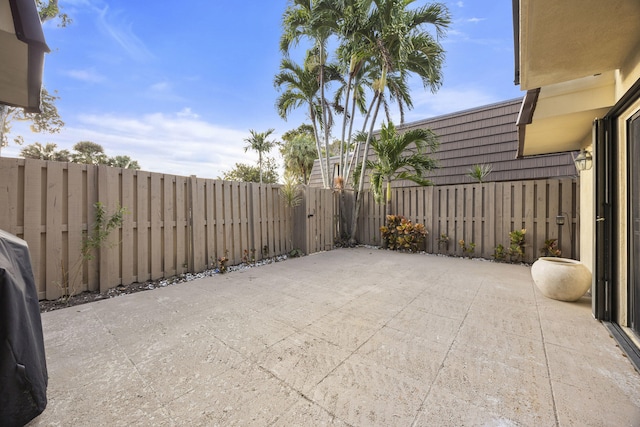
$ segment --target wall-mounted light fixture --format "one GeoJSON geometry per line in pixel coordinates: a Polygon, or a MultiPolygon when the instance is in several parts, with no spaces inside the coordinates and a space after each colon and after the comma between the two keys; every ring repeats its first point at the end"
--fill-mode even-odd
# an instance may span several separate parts
{"type": "Polygon", "coordinates": [[[573,159],[575,166],[578,171],[583,171],[591,169],[593,164],[593,160],[592,156],[590,152],[585,150],[586,149],[581,149],[577,156],[573,157],[573,159]]]}
{"type": "Polygon", "coordinates": [[[557,215],[555,220],[557,225],[564,225],[565,221],[565,218],[564,214],[561,214],[557,215]]]}

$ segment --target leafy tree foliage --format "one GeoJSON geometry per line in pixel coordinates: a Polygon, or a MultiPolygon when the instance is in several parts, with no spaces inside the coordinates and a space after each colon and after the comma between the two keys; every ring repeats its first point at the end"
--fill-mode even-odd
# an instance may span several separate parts
{"type": "Polygon", "coordinates": [[[108,158],[105,153],[103,147],[99,144],[89,141],[82,141],[75,144],[73,147],[74,152],[71,158],[74,163],[89,164],[107,164],[108,158]]]}
{"type": "MultiPolygon", "coordinates": [[[[64,125],[54,102],[60,98],[55,94],[50,94],[43,86],[41,94],[41,113],[26,113],[23,109],[19,108],[4,106],[0,106],[0,149],[9,145],[8,135],[11,133],[11,126],[13,121],[31,121],[30,130],[37,133],[59,133],[64,125]]],[[[13,142],[18,145],[23,144],[23,137],[19,135],[13,138],[13,142]]]]}
{"type": "Polygon", "coordinates": [[[271,158],[266,158],[263,162],[263,169],[262,171],[258,165],[253,165],[242,163],[236,163],[234,168],[223,173],[222,179],[231,181],[248,182],[252,182],[259,183],[261,178],[261,170],[262,172],[262,183],[270,184],[274,184],[278,182],[277,166],[275,160],[271,158]]]}
{"type": "Polygon", "coordinates": [[[47,143],[45,146],[37,142],[29,145],[22,149],[20,155],[25,158],[68,162],[70,158],[71,154],[68,150],[57,150],[57,145],[53,143],[47,143]]]}
{"type": "Polygon", "coordinates": [[[62,12],[58,4],[58,0],[50,0],[46,1],[42,0],[36,0],[36,4],[39,12],[40,21],[43,23],[47,21],[52,20],[58,17],[59,21],[58,26],[61,27],[65,27],[72,23],[72,19],[65,13],[62,12]]]}
{"type": "Polygon", "coordinates": [[[284,160],[285,171],[285,175],[292,177],[296,182],[306,184],[308,183],[310,174],[313,167],[314,161],[318,156],[313,135],[313,129],[311,125],[303,124],[297,129],[286,132],[282,137],[283,141],[280,145],[280,152],[284,160]]]}
{"type": "Polygon", "coordinates": [[[122,168],[125,169],[132,169],[139,170],[140,168],[139,163],[135,160],[131,159],[129,156],[123,155],[119,155],[114,157],[110,157],[107,163],[109,166],[122,168]]]}
{"type": "Polygon", "coordinates": [[[105,165],[122,168],[139,170],[140,166],[138,162],[125,155],[120,155],[113,157],[109,157],[105,154],[104,149],[101,145],[90,141],[82,141],[75,144],[73,148],[73,153],[65,149],[61,150],[57,150],[57,145],[52,143],[42,144],[37,142],[33,144],[28,145],[22,149],[20,155],[25,158],[69,162],[84,164],[105,165]]]}
{"type": "Polygon", "coordinates": [[[246,153],[250,149],[256,151],[259,156],[258,164],[259,172],[259,180],[258,182],[262,183],[263,181],[262,177],[263,165],[263,155],[271,150],[276,144],[276,142],[267,139],[276,129],[270,129],[265,132],[257,132],[253,130],[250,130],[251,137],[244,139],[247,144],[244,149],[246,153]]]}
{"type": "Polygon", "coordinates": [[[376,156],[376,160],[369,160],[365,163],[371,172],[371,186],[375,199],[378,203],[387,202],[387,215],[391,215],[391,183],[395,180],[409,180],[421,186],[433,185],[431,181],[427,179],[424,175],[437,167],[437,161],[428,154],[435,152],[439,145],[435,134],[430,130],[418,128],[399,134],[392,122],[386,126],[383,124],[379,138],[372,138],[371,145],[376,156]],[[383,193],[383,184],[386,184],[386,194],[383,193]]]}

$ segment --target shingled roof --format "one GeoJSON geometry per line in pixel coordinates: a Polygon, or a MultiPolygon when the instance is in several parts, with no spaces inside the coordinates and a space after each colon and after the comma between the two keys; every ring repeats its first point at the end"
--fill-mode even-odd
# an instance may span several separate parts
{"type": "MultiPolygon", "coordinates": [[[[476,182],[466,175],[471,167],[476,164],[491,164],[494,171],[486,177],[486,181],[511,181],[576,176],[576,170],[570,153],[534,156],[516,160],[518,141],[516,123],[522,99],[518,98],[510,100],[397,126],[400,131],[418,128],[429,128],[438,135],[440,147],[433,157],[438,159],[440,167],[431,174],[430,179],[437,185],[463,184],[476,182]]],[[[310,177],[310,186],[318,187],[323,186],[317,159],[310,177]]],[[[397,182],[393,186],[410,186],[415,184],[408,182],[397,182]]]]}

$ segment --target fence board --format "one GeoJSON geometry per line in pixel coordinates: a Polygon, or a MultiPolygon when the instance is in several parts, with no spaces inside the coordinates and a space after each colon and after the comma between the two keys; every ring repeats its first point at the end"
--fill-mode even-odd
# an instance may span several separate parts
{"type": "Polygon", "coordinates": [[[174,232],[176,249],[176,267],[178,275],[188,271],[189,259],[188,257],[189,253],[188,247],[189,243],[188,229],[189,231],[189,216],[188,193],[187,189],[188,178],[177,176],[175,179],[175,214],[176,228],[174,232]]]}
{"type": "MultiPolygon", "coordinates": [[[[549,235],[549,227],[547,204],[547,181],[543,182],[538,182],[536,189],[535,204],[535,216],[536,220],[535,229],[532,231],[534,236],[542,235],[547,236],[549,235]]],[[[536,255],[540,254],[540,250],[541,246],[539,246],[537,250],[536,255]]],[[[541,242],[542,247],[545,242],[541,242]]]]}
{"type": "Polygon", "coordinates": [[[82,255],[83,239],[83,228],[82,214],[83,210],[82,201],[82,186],[83,166],[71,163],[67,165],[67,188],[66,192],[67,200],[67,216],[66,220],[67,230],[67,251],[66,272],[66,278],[62,278],[68,282],[70,294],[75,294],[86,290],[86,286],[83,281],[83,272],[84,260],[82,255]]]}
{"type": "MultiPolygon", "coordinates": [[[[119,233],[111,232],[102,244],[99,251],[100,287],[100,291],[103,292],[112,287],[117,286],[120,282],[120,277],[119,270],[120,264],[119,233]]],[[[99,199],[105,214],[105,220],[107,220],[117,211],[119,198],[118,170],[107,166],[98,166],[98,191],[99,199]]]]}
{"type": "Polygon", "coordinates": [[[18,178],[19,174],[18,167],[20,161],[17,159],[2,159],[3,162],[0,168],[0,229],[18,236],[17,226],[18,222],[17,213],[17,207],[19,206],[18,191],[22,190],[18,184],[18,178]]]}
{"type": "MultiPolygon", "coordinates": [[[[85,201],[83,204],[85,209],[83,213],[83,217],[86,229],[88,233],[95,221],[95,214],[96,210],[95,206],[98,201],[98,168],[94,166],[90,167],[86,166],[86,183],[87,189],[84,197],[85,201]]],[[[86,263],[86,282],[90,291],[96,291],[100,289],[100,275],[99,271],[100,267],[98,252],[94,250],[91,253],[91,258],[86,263]]]]}
{"type": "Polygon", "coordinates": [[[46,294],[47,299],[53,300],[62,296],[63,277],[61,273],[62,251],[62,217],[61,219],[62,212],[61,208],[62,200],[62,163],[56,162],[48,165],[47,172],[47,188],[45,213],[46,219],[46,251],[47,255],[46,268],[46,273],[47,282],[53,286],[48,286],[46,294]]]}
{"type": "Polygon", "coordinates": [[[463,224],[464,233],[463,238],[468,245],[472,243],[476,244],[478,243],[474,234],[474,223],[475,219],[473,215],[473,209],[474,185],[468,185],[463,187],[463,198],[462,202],[463,206],[462,214],[463,216],[462,220],[464,225],[463,224]]]}
{"type": "MultiPolygon", "coordinates": [[[[29,244],[29,248],[34,276],[39,299],[44,299],[46,296],[46,265],[41,262],[46,259],[46,254],[43,254],[42,238],[45,225],[43,222],[43,194],[46,194],[46,183],[43,179],[42,173],[44,162],[32,160],[25,160],[24,203],[24,230],[23,237],[29,244]]],[[[82,220],[79,225],[82,227],[82,220]]]]}
{"type": "Polygon", "coordinates": [[[214,181],[213,185],[214,189],[215,233],[216,237],[215,250],[213,254],[213,258],[209,260],[212,265],[215,265],[218,259],[224,255],[225,246],[224,223],[224,210],[223,187],[223,181],[214,181]]]}
{"type": "MultiPolygon", "coordinates": [[[[571,179],[566,178],[560,180],[561,191],[560,208],[565,216],[565,223],[561,228],[561,240],[566,246],[570,248],[574,246],[572,240],[573,235],[572,231],[575,219],[575,215],[571,214],[576,210],[573,209],[572,202],[575,198],[573,196],[573,185],[571,179]]],[[[570,256],[574,256],[572,252],[570,256]]]]}
{"type": "Polygon", "coordinates": [[[534,228],[534,218],[535,202],[534,181],[524,181],[523,197],[524,201],[523,206],[524,228],[527,230],[527,235],[535,237],[532,239],[527,239],[529,242],[529,249],[525,254],[525,259],[529,262],[533,262],[537,257],[539,243],[537,238],[535,238],[536,234],[534,228]]]}
{"type": "Polygon", "coordinates": [[[214,181],[205,181],[205,204],[204,208],[205,214],[206,236],[206,260],[207,268],[212,268],[216,252],[216,228],[215,205],[215,186],[214,181]]]}
{"type": "Polygon", "coordinates": [[[164,277],[174,276],[177,272],[175,256],[175,244],[174,240],[176,223],[175,220],[175,201],[174,196],[175,178],[168,175],[165,175],[162,181],[162,245],[163,253],[162,258],[163,262],[162,267],[164,277]]]}
{"type": "Polygon", "coordinates": [[[135,266],[136,262],[134,238],[134,228],[135,222],[133,216],[133,210],[135,203],[135,194],[134,179],[135,171],[130,169],[121,169],[121,190],[120,205],[124,210],[123,222],[121,229],[121,246],[122,250],[121,283],[128,284],[137,281],[136,267],[135,266]]]}
{"type": "Polygon", "coordinates": [[[494,181],[483,186],[484,190],[483,203],[483,216],[485,220],[484,229],[486,245],[484,249],[484,257],[489,258],[493,255],[494,249],[497,245],[496,238],[496,219],[499,215],[496,211],[500,208],[496,202],[496,186],[494,181]]]}
{"type": "Polygon", "coordinates": [[[149,243],[149,235],[150,219],[149,215],[150,197],[149,190],[150,176],[150,172],[137,172],[137,201],[136,205],[137,243],[137,256],[138,260],[137,265],[138,269],[137,276],[139,282],[145,282],[151,278],[150,261],[149,254],[150,250],[149,243]]]}
{"type": "Polygon", "coordinates": [[[192,270],[196,271],[201,271],[205,269],[207,264],[206,255],[205,222],[204,213],[205,209],[204,205],[205,201],[205,180],[192,175],[190,178],[190,185],[192,186],[191,201],[192,206],[191,213],[191,234],[193,253],[192,252],[193,264],[192,270]]]}

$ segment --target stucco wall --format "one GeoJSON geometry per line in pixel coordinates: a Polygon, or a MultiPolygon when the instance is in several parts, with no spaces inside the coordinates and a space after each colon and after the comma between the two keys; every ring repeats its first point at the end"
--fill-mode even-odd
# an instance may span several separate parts
{"type": "MultiPolygon", "coordinates": [[[[594,167],[589,170],[580,172],[580,209],[579,213],[580,223],[580,261],[584,263],[592,273],[594,269],[594,224],[595,220],[594,203],[594,167]]],[[[587,150],[591,150],[590,146],[587,150]]],[[[594,162],[598,160],[594,158],[594,162]]]]}

